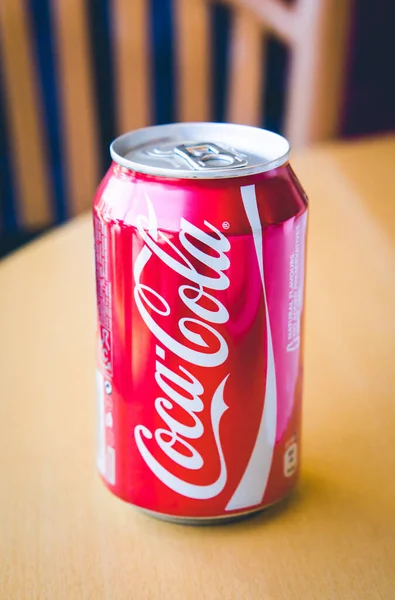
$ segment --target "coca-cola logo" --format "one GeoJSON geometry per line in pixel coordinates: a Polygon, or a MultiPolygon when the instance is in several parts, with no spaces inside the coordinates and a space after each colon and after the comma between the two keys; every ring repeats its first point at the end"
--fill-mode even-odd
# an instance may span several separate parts
{"type": "Polygon", "coordinates": [[[227,470],[219,433],[220,420],[228,407],[224,401],[224,390],[229,374],[219,382],[211,400],[210,411],[211,424],[220,464],[219,477],[211,484],[199,485],[183,480],[161,464],[147,446],[146,441],[153,440],[163,453],[176,464],[192,471],[202,469],[205,460],[192,444],[204,434],[204,427],[199,415],[204,407],[202,398],[205,391],[201,382],[182,364],[178,364],[178,370],[172,370],[165,364],[169,351],[193,367],[217,367],[226,361],[229,351],[226,340],[217,327],[230,319],[225,305],[210,292],[226,290],[231,285],[226,272],[231,264],[226,253],[230,250],[229,240],[208,221],[204,221],[205,231],[183,218],[180,219],[179,243],[182,249],[175,245],[167,235],[158,230],[156,214],[151,201],[146,194],[147,215],[140,214],[136,220],[136,225],[144,244],[134,263],[134,297],[137,308],[145,324],[157,340],[156,350],[155,379],[162,393],[154,401],[156,411],[165,425],[153,431],[143,424],[136,425],[134,432],[135,441],[143,459],[154,474],[167,486],[176,492],[193,499],[206,499],[214,497],[222,491],[227,481],[227,470]],[[186,281],[178,289],[179,296],[191,316],[183,317],[178,320],[178,339],[172,336],[158,324],[159,317],[170,316],[171,308],[167,300],[156,290],[141,282],[143,270],[153,255],[186,281]],[[174,418],[170,413],[174,405],[181,407],[191,417],[193,425],[185,425],[174,418]],[[191,259],[197,259],[199,265],[210,268],[203,273],[197,269],[191,259]],[[185,450],[181,453],[177,450],[180,446],[185,450]]]}

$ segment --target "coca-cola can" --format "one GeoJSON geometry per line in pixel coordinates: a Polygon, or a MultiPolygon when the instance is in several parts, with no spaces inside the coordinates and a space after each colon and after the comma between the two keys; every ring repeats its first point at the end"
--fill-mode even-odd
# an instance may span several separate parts
{"type": "Polygon", "coordinates": [[[232,519],[274,504],[291,492],[298,478],[301,437],[302,345],[307,199],[289,163],[289,145],[285,138],[266,130],[234,124],[192,123],[148,127],[118,137],[111,146],[112,164],[100,186],[94,201],[94,219],[98,315],[97,374],[98,421],[98,469],[107,487],[118,497],[162,519],[190,523],[232,519]]]}

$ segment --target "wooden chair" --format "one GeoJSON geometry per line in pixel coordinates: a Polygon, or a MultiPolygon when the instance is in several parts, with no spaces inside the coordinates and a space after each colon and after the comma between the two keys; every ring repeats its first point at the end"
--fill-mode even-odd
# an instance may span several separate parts
{"type": "MultiPolygon", "coordinates": [[[[16,197],[15,223],[17,227],[39,228],[79,213],[89,207],[100,176],[97,102],[92,72],[92,59],[89,47],[89,29],[96,25],[88,18],[88,0],[51,0],[50,16],[56,62],[55,71],[59,97],[61,130],[59,151],[63,158],[63,186],[67,210],[55,211],[54,174],[48,171],[53,149],[49,142],[51,134],[45,127],[46,108],[42,101],[42,83],[36,75],[36,57],[27,0],[2,0],[0,8],[0,41],[5,119],[9,140],[8,150],[16,197]]],[[[277,36],[290,48],[291,60],[286,103],[284,133],[295,147],[335,136],[338,132],[345,50],[351,0],[295,0],[291,5],[283,0],[222,0],[232,9],[233,17],[230,45],[230,71],[226,105],[226,120],[256,125],[261,124],[262,106],[261,92],[265,78],[265,70],[262,58],[262,45],[268,34],[277,36]]],[[[110,4],[113,36],[116,134],[152,123],[151,56],[152,44],[149,34],[149,0],[113,0],[110,4]]],[[[210,0],[173,0],[172,6],[174,23],[177,107],[177,121],[211,120],[211,58],[215,48],[210,47],[210,0]]]]}

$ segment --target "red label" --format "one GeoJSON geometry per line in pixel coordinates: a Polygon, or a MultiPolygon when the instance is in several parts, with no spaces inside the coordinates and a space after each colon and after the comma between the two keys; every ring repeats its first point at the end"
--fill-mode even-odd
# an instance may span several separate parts
{"type": "Polygon", "coordinates": [[[196,190],[168,196],[168,209],[173,215],[174,233],[163,230],[164,191],[157,185],[136,187],[132,177],[116,181],[117,195],[125,183],[125,195],[133,190],[133,203],[128,217],[132,222],[95,219],[95,228],[100,360],[104,391],[104,426],[106,447],[101,471],[111,489],[126,501],[156,512],[183,517],[216,517],[247,511],[274,502],[287,493],[297,480],[301,397],[301,324],[303,305],[306,212],[279,225],[263,227],[267,185],[233,186],[231,195],[224,184],[198,191],[208,211],[185,209],[196,190]],[[209,206],[221,205],[221,193],[231,207],[227,214],[213,214],[209,206]],[[117,449],[108,459],[108,446],[117,449]],[[244,235],[235,233],[235,214],[238,228],[244,235]],[[107,407],[111,396],[111,412],[107,407]]]}

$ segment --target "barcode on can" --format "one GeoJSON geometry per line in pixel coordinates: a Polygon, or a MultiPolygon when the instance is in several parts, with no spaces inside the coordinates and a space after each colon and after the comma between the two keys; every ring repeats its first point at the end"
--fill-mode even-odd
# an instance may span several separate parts
{"type": "Polygon", "coordinates": [[[105,476],[106,469],[105,450],[105,411],[104,388],[104,379],[99,370],[96,370],[96,387],[97,409],[97,464],[99,471],[104,478],[105,476]]]}
{"type": "Polygon", "coordinates": [[[109,380],[106,380],[100,371],[96,369],[97,405],[97,464],[99,472],[106,480],[110,485],[115,485],[116,477],[116,451],[112,444],[114,439],[113,430],[112,401],[110,397],[112,388],[109,380]]]}
{"type": "Polygon", "coordinates": [[[112,485],[115,485],[115,449],[112,447],[107,447],[106,458],[106,472],[105,477],[108,482],[112,485]]]}

